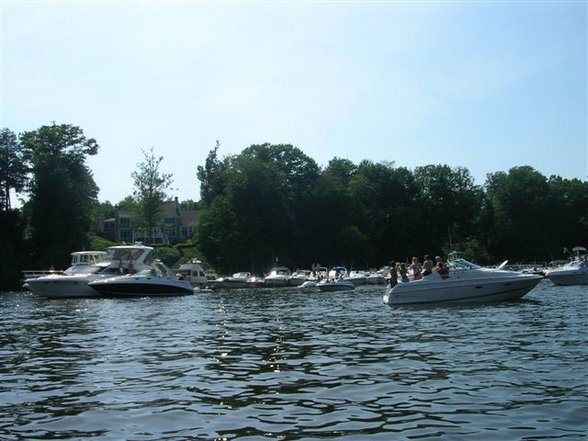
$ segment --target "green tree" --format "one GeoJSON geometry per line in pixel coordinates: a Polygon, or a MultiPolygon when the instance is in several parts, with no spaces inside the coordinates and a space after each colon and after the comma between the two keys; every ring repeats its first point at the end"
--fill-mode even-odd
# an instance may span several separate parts
{"type": "Polygon", "coordinates": [[[91,228],[91,218],[92,208],[97,201],[98,188],[93,180],[93,176],[85,161],[87,156],[96,155],[99,146],[94,139],[85,137],[82,130],[76,126],[64,124],[58,125],[54,123],[32,131],[23,133],[20,138],[21,145],[25,152],[31,159],[31,180],[28,189],[30,197],[24,209],[28,216],[32,250],[34,250],[33,263],[37,265],[63,267],[69,263],[69,254],[74,250],[88,249],[88,234],[91,228]]]}
{"type": "Polygon", "coordinates": [[[216,146],[209,152],[204,166],[197,166],[197,177],[200,182],[201,203],[206,207],[211,205],[215,197],[223,193],[224,189],[224,179],[223,164],[218,158],[218,150],[220,147],[220,143],[217,139],[216,146]]]}
{"type": "Polygon", "coordinates": [[[440,253],[444,251],[449,251],[453,248],[460,248],[457,244],[462,243],[469,239],[476,231],[475,227],[479,218],[483,193],[481,187],[475,185],[472,177],[467,169],[462,167],[452,168],[446,165],[429,165],[421,167],[417,167],[414,172],[416,183],[419,189],[418,203],[421,208],[422,216],[421,233],[429,247],[429,253],[440,253]]]}
{"type": "Polygon", "coordinates": [[[489,246],[494,255],[515,260],[532,261],[538,257],[547,255],[548,236],[553,234],[546,215],[548,190],[547,178],[529,166],[513,167],[507,172],[498,172],[488,175],[486,182],[486,191],[493,210],[495,235],[489,246]]]}
{"type": "Polygon", "coordinates": [[[5,127],[0,133],[0,211],[6,211],[11,209],[11,203],[10,192],[13,190],[18,193],[24,190],[28,180],[27,176],[29,171],[28,162],[28,158],[25,151],[21,147],[16,135],[5,127]]]}
{"type": "Polygon", "coordinates": [[[145,237],[147,240],[151,239],[155,227],[160,226],[163,205],[167,197],[167,193],[173,181],[172,175],[160,172],[160,166],[164,156],[156,157],[152,147],[149,152],[143,151],[144,157],[144,162],[138,164],[138,171],[133,172],[131,176],[134,180],[134,196],[137,202],[137,213],[136,211],[137,226],[146,232],[145,237]]]}
{"type": "Polygon", "coordinates": [[[314,181],[319,176],[319,169],[315,162],[292,145],[251,145],[240,154],[226,158],[222,161],[218,160],[215,148],[209,155],[205,167],[199,167],[203,205],[199,224],[196,233],[197,243],[204,256],[217,268],[227,272],[246,269],[260,272],[268,269],[277,257],[282,264],[294,264],[298,257],[298,251],[305,248],[300,242],[305,231],[304,221],[300,217],[314,181]]]}

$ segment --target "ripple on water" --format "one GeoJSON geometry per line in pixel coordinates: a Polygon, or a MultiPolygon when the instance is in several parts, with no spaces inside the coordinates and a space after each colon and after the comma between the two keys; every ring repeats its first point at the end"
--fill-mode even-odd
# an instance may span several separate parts
{"type": "Polygon", "coordinates": [[[491,305],[439,307],[391,307],[381,304],[382,288],[366,287],[347,293],[302,294],[294,290],[222,292],[169,299],[86,299],[50,301],[17,292],[0,295],[0,395],[0,438],[9,440],[60,439],[140,440],[237,439],[412,439],[440,437],[447,439],[586,439],[588,406],[587,337],[588,296],[581,287],[557,288],[544,281],[522,302],[491,305]]]}

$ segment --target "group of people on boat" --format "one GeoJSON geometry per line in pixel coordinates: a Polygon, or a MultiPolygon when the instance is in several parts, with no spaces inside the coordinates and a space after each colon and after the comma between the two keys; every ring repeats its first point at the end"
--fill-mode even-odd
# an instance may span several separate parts
{"type": "Polygon", "coordinates": [[[411,262],[408,266],[406,263],[392,261],[390,264],[389,282],[392,287],[399,283],[407,283],[411,281],[417,281],[434,273],[438,274],[444,279],[449,277],[449,270],[447,266],[443,261],[440,256],[435,256],[435,264],[427,253],[424,257],[423,265],[419,262],[418,257],[413,257],[411,262]]]}

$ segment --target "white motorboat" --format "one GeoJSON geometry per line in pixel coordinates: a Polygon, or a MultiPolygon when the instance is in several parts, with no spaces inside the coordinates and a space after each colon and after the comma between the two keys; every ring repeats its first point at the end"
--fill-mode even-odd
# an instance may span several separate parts
{"type": "MultiPolygon", "coordinates": [[[[104,278],[131,272],[140,271],[148,268],[153,259],[153,248],[138,244],[133,245],[124,245],[108,247],[104,255],[100,255],[100,259],[79,256],[80,261],[84,260],[89,263],[76,265],[75,269],[71,267],[62,274],[53,274],[45,276],[29,278],[25,280],[26,287],[35,294],[44,297],[51,298],[96,297],[98,293],[88,286],[89,282],[100,278],[104,278]]],[[[72,253],[72,258],[79,252],[72,253]]]]}
{"type": "Polygon", "coordinates": [[[292,277],[291,271],[286,267],[281,266],[272,268],[268,276],[264,277],[264,287],[281,287],[288,286],[292,277]]]}
{"type": "Polygon", "coordinates": [[[437,273],[430,274],[422,279],[405,283],[399,283],[393,287],[387,286],[383,300],[386,304],[419,304],[493,302],[520,299],[535,287],[543,277],[539,275],[526,274],[494,268],[484,268],[460,258],[448,262],[449,271],[448,275],[442,276],[437,273]]]}
{"type": "Polygon", "coordinates": [[[575,259],[562,266],[547,271],[546,276],[550,281],[556,285],[588,285],[588,256],[584,247],[576,247],[572,249],[575,254],[575,259]]]}
{"type": "Polygon", "coordinates": [[[369,274],[366,270],[362,269],[352,268],[348,275],[347,274],[346,279],[350,281],[356,286],[358,286],[363,285],[367,283],[367,279],[369,274]]]}
{"type": "Polygon", "coordinates": [[[178,278],[181,278],[190,282],[193,286],[202,288],[206,286],[211,282],[217,279],[216,273],[199,259],[191,259],[182,263],[181,263],[176,272],[179,276],[178,278]]]}
{"type": "Polygon", "coordinates": [[[355,284],[348,280],[341,277],[337,279],[326,279],[321,281],[316,284],[316,287],[319,291],[324,292],[342,291],[355,290],[355,284]]]}
{"type": "Polygon", "coordinates": [[[210,281],[207,285],[208,288],[215,289],[227,289],[246,288],[251,286],[255,283],[259,283],[256,278],[255,280],[250,272],[236,272],[232,276],[217,278],[216,280],[210,281]]]}
{"type": "Polygon", "coordinates": [[[303,284],[312,278],[312,271],[308,270],[301,270],[299,269],[292,273],[290,281],[290,285],[292,286],[296,286],[297,287],[303,284]]]}
{"type": "Polygon", "coordinates": [[[370,271],[367,277],[367,284],[372,285],[385,285],[387,282],[387,277],[389,277],[389,267],[385,267],[377,271],[373,270],[370,271]]]}
{"type": "Polygon", "coordinates": [[[134,274],[126,274],[113,277],[97,279],[88,283],[88,285],[102,296],[115,297],[142,297],[149,296],[153,297],[190,295],[194,293],[194,289],[188,280],[177,279],[174,275],[172,270],[159,260],[155,260],[150,269],[146,269],[134,274]]]}

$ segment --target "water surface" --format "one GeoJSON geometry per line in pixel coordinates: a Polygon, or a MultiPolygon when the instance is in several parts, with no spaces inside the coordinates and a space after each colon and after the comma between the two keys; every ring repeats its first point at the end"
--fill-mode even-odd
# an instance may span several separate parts
{"type": "Polygon", "coordinates": [[[588,293],[586,287],[556,287],[545,279],[521,302],[474,306],[396,307],[382,304],[383,287],[361,287],[352,292],[303,294],[289,289],[230,291],[174,298],[49,300],[22,293],[2,293],[0,300],[0,440],[92,439],[97,440],[301,440],[348,439],[352,440],[413,439],[537,440],[548,439],[585,440],[588,428],[588,293]]]}

